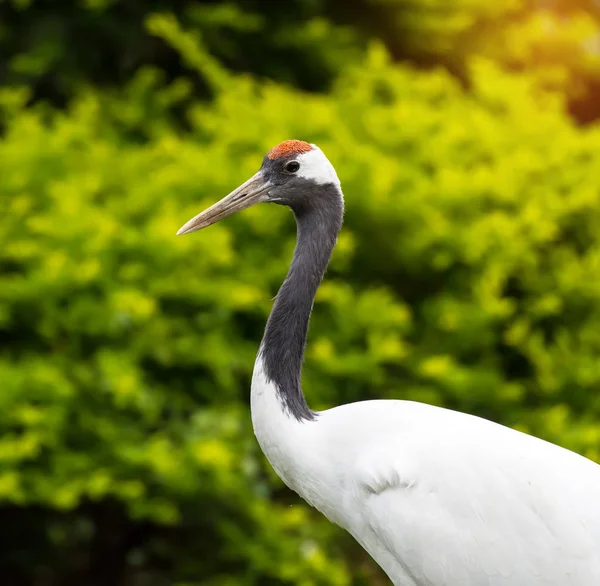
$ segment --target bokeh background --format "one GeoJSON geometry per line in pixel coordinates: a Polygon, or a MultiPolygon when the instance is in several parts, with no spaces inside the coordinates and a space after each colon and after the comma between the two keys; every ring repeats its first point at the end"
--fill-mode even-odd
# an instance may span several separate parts
{"type": "Polygon", "coordinates": [[[346,223],[325,282],[316,301],[303,380],[310,405],[318,409],[367,398],[409,398],[466,411],[524,430],[600,460],[600,4],[597,0],[229,0],[224,2],[125,0],[0,0],[0,583],[4,586],[309,586],[384,585],[386,579],[350,537],[306,506],[274,476],[252,436],[248,405],[251,368],[272,299],[287,269],[295,238],[293,217],[281,207],[260,206],[198,235],[177,239],[174,232],[187,220],[255,172],[269,147],[293,137],[319,144],[336,167],[347,198],[346,223]]]}

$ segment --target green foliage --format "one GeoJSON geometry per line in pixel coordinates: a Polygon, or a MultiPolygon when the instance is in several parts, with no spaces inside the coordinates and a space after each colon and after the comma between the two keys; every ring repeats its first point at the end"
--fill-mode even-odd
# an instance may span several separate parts
{"type": "Polygon", "coordinates": [[[588,122],[600,117],[600,4],[594,0],[505,0],[498,2],[483,0],[416,0],[360,0],[348,17],[347,3],[339,4],[339,10],[334,10],[334,18],[348,21],[362,31],[382,40],[394,57],[426,66],[441,63],[466,83],[470,81],[468,67],[472,56],[486,56],[510,71],[527,71],[545,88],[558,88],[568,96],[571,113],[581,122],[588,122]]]}
{"type": "Polygon", "coordinates": [[[373,46],[365,62],[344,70],[328,95],[307,94],[285,86],[232,75],[164,13],[148,21],[152,32],[166,38],[211,85],[215,101],[186,107],[187,134],[170,120],[172,109],[189,101],[190,84],[181,79],[166,84],[155,69],[143,68],[122,93],[110,95],[86,90],[62,113],[22,107],[28,96],[14,90],[0,93],[5,133],[0,143],[0,486],[1,518],[17,528],[0,550],[7,583],[84,584],[255,586],[297,583],[303,586],[386,583],[350,539],[283,489],[258,450],[251,431],[247,402],[253,359],[273,297],[285,273],[295,238],[292,216],[280,207],[257,207],[195,236],[175,238],[177,227],[255,172],[266,149],[289,137],[319,143],[336,167],[347,198],[346,222],[326,280],[316,300],[304,381],[310,404],[317,409],[371,397],[408,398],[448,406],[514,425],[600,460],[600,337],[600,204],[600,128],[579,129],[565,116],[559,95],[542,92],[534,79],[504,74],[484,60],[474,62],[469,93],[445,72],[420,73],[390,64],[385,51],[373,46]]]}
{"type": "MultiPolygon", "coordinates": [[[[190,0],[56,0],[52,2],[41,0],[0,0],[0,84],[26,84],[33,89],[33,97],[63,106],[87,84],[113,88],[127,83],[140,68],[151,67],[162,69],[171,79],[189,71],[187,62],[176,54],[171,45],[154,36],[146,23],[154,14],[169,11],[197,38],[203,39],[211,54],[229,68],[239,72],[249,72],[312,90],[325,88],[339,68],[359,55],[360,49],[355,43],[358,34],[354,29],[334,23],[327,17],[326,0],[285,0],[285,6],[271,0],[238,0],[201,2],[190,0]]],[[[192,77],[197,95],[210,96],[204,80],[192,77]]]]}
{"type": "Polygon", "coordinates": [[[245,72],[312,91],[324,91],[342,69],[361,58],[367,40],[380,39],[397,61],[407,61],[425,68],[439,63],[469,83],[468,64],[473,56],[487,56],[508,69],[535,73],[541,85],[567,92],[572,112],[577,120],[587,122],[600,117],[600,4],[595,0],[504,0],[495,3],[487,0],[314,0],[230,0],[226,1],[162,0],[137,1],[133,0],[2,0],[0,4],[0,84],[30,86],[33,101],[45,100],[63,108],[87,84],[111,89],[125,85],[141,68],[159,68],[170,81],[185,74],[191,80],[196,96],[211,98],[211,86],[204,77],[193,74],[196,69],[181,43],[186,43],[183,35],[171,33],[180,26],[196,40],[201,39],[212,59],[239,73],[245,72]],[[156,29],[155,15],[171,14],[171,21],[156,29]]]}

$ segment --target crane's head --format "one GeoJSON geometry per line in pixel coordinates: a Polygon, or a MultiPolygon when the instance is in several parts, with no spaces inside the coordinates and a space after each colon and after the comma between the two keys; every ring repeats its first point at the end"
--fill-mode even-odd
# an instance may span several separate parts
{"type": "Polygon", "coordinates": [[[180,235],[190,233],[209,226],[228,216],[261,202],[275,203],[288,206],[298,213],[314,203],[314,199],[334,190],[341,200],[342,198],[339,179],[333,167],[323,153],[316,145],[297,140],[289,140],[283,142],[269,151],[265,157],[259,171],[251,178],[218,202],[188,221],[176,234],[180,235]]]}

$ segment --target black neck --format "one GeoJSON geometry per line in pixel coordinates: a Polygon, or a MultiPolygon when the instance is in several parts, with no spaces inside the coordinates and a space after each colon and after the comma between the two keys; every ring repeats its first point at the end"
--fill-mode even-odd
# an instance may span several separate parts
{"type": "Polygon", "coordinates": [[[261,347],[261,354],[267,376],[277,387],[283,405],[297,420],[313,420],[316,414],[308,407],[301,388],[301,372],[311,311],[316,293],[325,272],[342,223],[343,215],[343,200],[339,187],[330,184],[311,188],[311,196],[294,210],[297,226],[297,242],[288,274],[278,293],[267,324],[261,347]]]}

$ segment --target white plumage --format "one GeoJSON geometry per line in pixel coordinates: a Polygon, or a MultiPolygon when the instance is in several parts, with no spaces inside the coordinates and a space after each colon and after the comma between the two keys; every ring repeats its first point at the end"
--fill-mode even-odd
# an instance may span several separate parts
{"type": "Polygon", "coordinates": [[[256,437],[269,462],[285,483],[319,511],[353,535],[398,586],[600,586],[600,466],[579,455],[536,438],[474,416],[409,401],[369,401],[345,405],[317,413],[308,410],[300,386],[300,372],[312,302],[340,228],[343,208],[341,189],[333,167],[318,148],[299,141],[287,141],[270,151],[257,175],[214,206],[189,221],[179,232],[187,233],[209,225],[260,200],[281,203],[293,208],[298,225],[298,241],[290,271],[277,297],[255,365],[251,391],[251,414],[256,437]]]}
{"type": "Polygon", "coordinates": [[[260,358],[256,361],[251,394],[252,419],[257,439],[268,460],[285,483],[318,510],[352,534],[398,586],[600,586],[600,466],[578,455],[539,439],[477,417],[409,401],[368,401],[341,406],[320,413],[315,422],[299,422],[281,410],[275,387],[266,380],[260,358]]]}

